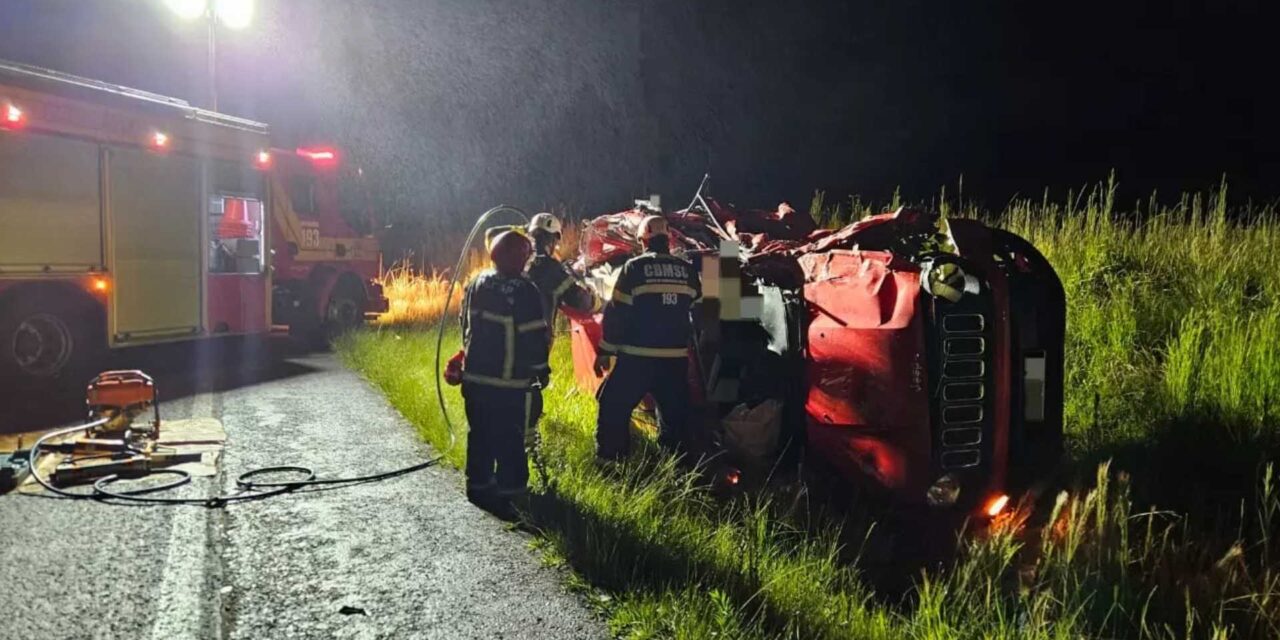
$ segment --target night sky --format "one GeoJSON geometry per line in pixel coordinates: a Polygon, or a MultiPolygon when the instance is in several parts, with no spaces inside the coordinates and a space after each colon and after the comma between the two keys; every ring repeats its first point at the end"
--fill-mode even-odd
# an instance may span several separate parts
{"type": "MultiPolygon", "coordinates": [[[[378,181],[383,206],[400,214],[439,221],[477,213],[501,201],[530,208],[559,205],[584,214],[617,209],[650,190],[682,205],[706,170],[712,174],[712,192],[742,204],[770,206],[784,199],[806,204],[815,189],[883,199],[898,185],[909,198],[928,198],[964,178],[964,195],[997,207],[1016,194],[1037,196],[1100,180],[1115,168],[1126,198],[1210,188],[1226,173],[1235,195],[1266,201],[1280,193],[1275,14],[1260,2],[816,2],[556,0],[259,0],[254,24],[245,32],[218,31],[221,110],[269,122],[282,144],[337,141],[378,181]]],[[[205,102],[205,26],[178,22],[158,0],[3,0],[0,4],[0,56],[205,102]]]]}

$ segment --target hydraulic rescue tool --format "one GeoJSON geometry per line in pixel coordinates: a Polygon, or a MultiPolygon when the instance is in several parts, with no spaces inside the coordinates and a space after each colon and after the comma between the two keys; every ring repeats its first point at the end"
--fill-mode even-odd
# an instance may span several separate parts
{"type": "Polygon", "coordinates": [[[154,380],[140,371],[110,371],[97,376],[88,386],[86,400],[90,413],[90,421],[84,424],[59,429],[40,435],[27,454],[27,467],[33,480],[46,490],[66,498],[122,501],[155,504],[221,507],[233,502],[266,498],[309,486],[368,482],[396,477],[435,465],[441,458],[437,457],[407,467],[361,476],[321,479],[308,467],[288,465],[252,469],[236,476],[236,492],[205,498],[165,497],[151,495],[190,483],[190,473],[170,465],[200,460],[202,454],[168,451],[157,443],[161,427],[154,380]],[[43,477],[37,463],[43,453],[60,453],[68,456],[50,478],[43,477]],[[172,476],[170,481],[129,489],[113,489],[110,485],[124,479],[161,476],[172,476]],[[302,479],[261,481],[255,478],[277,474],[300,474],[302,479]],[[93,481],[91,492],[71,492],[62,487],[93,481]],[[149,410],[153,417],[149,423],[139,424],[134,421],[149,410]],[[74,434],[81,434],[74,440],[53,442],[74,434]]]}
{"type": "Polygon", "coordinates": [[[200,453],[180,453],[157,450],[156,442],[160,434],[160,420],[155,383],[151,377],[139,370],[118,370],[101,373],[90,382],[86,390],[86,403],[89,414],[89,425],[81,436],[64,442],[41,445],[44,452],[64,454],[64,458],[54,471],[50,480],[57,486],[69,486],[108,476],[139,477],[166,466],[200,460],[200,453]],[[149,411],[153,414],[149,421],[134,422],[149,411]]]}

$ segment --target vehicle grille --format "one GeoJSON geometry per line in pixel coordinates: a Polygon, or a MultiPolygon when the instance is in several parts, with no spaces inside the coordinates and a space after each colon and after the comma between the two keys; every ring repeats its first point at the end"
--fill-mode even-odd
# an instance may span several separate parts
{"type": "Polygon", "coordinates": [[[940,369],[935,396],[937,405],[939,465],[945,470],[966,469],[982,465],[988,408],[989,383],[988,322],[985,314],[968,310],[939,308],[936,323],[940,369]]]}

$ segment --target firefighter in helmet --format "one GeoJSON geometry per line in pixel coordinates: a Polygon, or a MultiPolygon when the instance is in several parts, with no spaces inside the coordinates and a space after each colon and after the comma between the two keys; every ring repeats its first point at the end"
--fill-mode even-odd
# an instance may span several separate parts
{"type": "Polygon", "coordinates": [[[562,306],[583,313],[594,313],[598,308],[597,298],[555,257],[555,251],[561,238],[561,222],[553,215],[545,212],[536,214],[529,223],[528,230],[534,244],[534,255],[526,270],[526,276],[535,283],[541,292],[548,326],[554,330],[557,311],[562,306]]]}
{"type": "Polygon", "coordinates": [[[547,361],[550,331],[544,315],[541,298],[536,286],[521,274],[532,250],[530,241],[520,229],[503,229],[489,240],[489,255],[494,267],[477,275],[466,287],[461,314],[464,352],[460,377],[469,431],[466,465],[468,499],[480,506],[509,513],[511,500],[526,493],[529,474],[526,449],[537,445],[537,420],[542,412],[541,390],[551,372],[547,361]]]}
{"type": "Polygon", "coordinates": [[[699,274],[689,262],[670,253],[667,223],[662,216],[649,216],[642,221],[637,233],[647,252],[625,262],[604,312],[603,335],[594,367],[598,377],[612,366],[612,370],[600,389],[597,429],[597,457],[604,464],[627,456],[629,445],[630,413],[646,394],[652,394],[657,404],[660,444],[669,449],[680,449],[685,442],[689,403],[688,372],[688,348],[692,333],[691,307],[701,296],[699,274]]]}

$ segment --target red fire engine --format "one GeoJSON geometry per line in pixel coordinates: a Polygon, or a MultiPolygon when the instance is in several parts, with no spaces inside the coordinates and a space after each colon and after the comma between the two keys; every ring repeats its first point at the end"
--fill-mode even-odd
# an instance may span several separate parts
{"type": "Polygon", "coordinates": [[[373,282],[380,268],[380,255],[358,171],[347,170],[335,149],[322,147],[289,150],[270,148],[267,125],[189,106],[185,101],[20,64],[0,62],[0,378],[21,380],[66,378],[79,384],[105,349],[226,335],[266,334],[277,324],[315,341],[363,321],[365,315],[386,309],[380,288],[373,282]]]}

